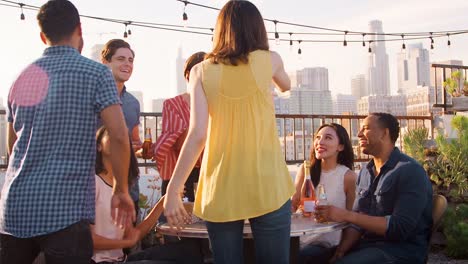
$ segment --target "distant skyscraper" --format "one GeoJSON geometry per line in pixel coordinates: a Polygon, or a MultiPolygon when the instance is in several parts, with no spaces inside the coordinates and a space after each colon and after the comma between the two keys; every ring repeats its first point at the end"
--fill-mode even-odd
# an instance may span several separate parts
{"type": "Polygon", "coordinates": [[[185,62],[186,59],[182,57],[182,48],[180,45],[177,52],[176,62],[175,64],[176,70],[175,68],[176,77],[175,75],[176,81],[177,96],[178,95],[186,92],[186,81],[184,77],[184,73],[183,73],[185,62]]]}
{"type": "Polygon", "coordinates": [[[311,68],[305,68],[301,70],[298,70],[296,75],[297,81],[297,87],[311,90],[324,91],[328,91],[329,89],[328,73],[328,69],[323,67],[315,67],[311,68]]]}
{"type": "Polygon", "coordinates": [[[425,86],[430,84],[430,66],[429,53],[427,49],[424,49],[422,43],[408,45],[407,49],[402,51],[398,55],[397,68],[398,66],[398,93],[402,93],[406,94],[412,89],[416,89],[417,86],[425,86]]]}
{"type": "MultiPolygon", "coordinates": [[[[370,45],[371,50],[368,61],[369,65],[368,70],[368,83],[369,95],[390,95],[389,65],[388,59],[388,55],[386,52],[385,42],[381,40],[385,39],[384,35],[369,35],[370,39],[372,42],[370,45]]],[[[376,33],[383,33],[382,22],[378,20],[374,20],[369,22],[369,32],[376,33]]]]}
{"type": "Polygon", "coordinates": [[[328,90],[323,91],[315,90],[311,90],[304,88],[295,88],[291,90],[291,95],[289,99],[289,114],[331,114],[333,111],[332,107],[332,103],[331,92],[328,90]]]}
{"type": "Polygon", "coordinates": [[[334,114],[340,115],[343,114],[356,114],[357,112],[357,100],[355,96],[351,95],[341,94],[337,94],[333,101],[333,110],[334,114]]]}
{"type": "Polygon", "coordinates": [[[406,99],[405,95],[393,95],[395,96],[387,95],[383,95],[379,96],[373,95],[362,97],[358,102],[358,115],[366,115],[373,112],[381,112],[390,113],[394,115],[406,115],[406,99]]]}
{"type": "Polygon", "coordinates": [[[366,77],[364,74],[360,74],[355,76],[354,76],[351,81],[351,93],[356,99],[360,99],[362,97],[369,95],[367,86],[368,86],[367,82],[366,77]]]}
{"type": "Polygon", "coordinates": [[[90,59],[91,58],[93,60],[101,63],[101,50],[103,49],[104,45],[105,44],[95,44],[91,49],[90,59]]]}
{"type": "Polygon", "coordinates": [[[407,115],[412,116],[426,116],[431,114],[436,115],[442,114],[441,108],[434,108],[433,105],[435,102],[435,95],[433,86],[418,86],[410,90],[406,94],[406,99],[407,115]]]}

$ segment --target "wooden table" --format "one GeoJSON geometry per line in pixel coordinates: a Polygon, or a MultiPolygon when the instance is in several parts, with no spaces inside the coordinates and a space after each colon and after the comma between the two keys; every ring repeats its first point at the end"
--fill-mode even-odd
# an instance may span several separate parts
{"type": "MultiPolygon", "coordinates": [[[[335,231],[340,230],[348,226],[347,223],[330,222],[326,223],[317,223],[312,217],[303,217],[302,215],[294,214],[293,213],[291,221],[291,232],[290,255],[290,263],[296,263],[296,259],[299,251],[299,238],[304,235],[314,236],[318,236],[322,234],[335,231]]],[[[185,226],[183,230],[171,229],[167,223],[160,224],[156,227],[158,232],[164,235],[168,235],[181,237],[202,238],[208,238],[208,233],[205,222],[201,221],[185,226]]],[[[250,225],[247,221],[244,226],[243,236],[244,238],[244,255],[247,263],[253,263],[254,259],[254,253],[252,235],[250,225]]]]}

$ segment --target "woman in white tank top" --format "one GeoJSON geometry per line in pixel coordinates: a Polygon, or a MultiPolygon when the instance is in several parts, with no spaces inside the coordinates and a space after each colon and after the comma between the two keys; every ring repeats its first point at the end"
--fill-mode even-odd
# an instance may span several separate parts
{"type": "MultiPolygon", "coordinates": [[[[345,128],[338,124],[333,123],[322,125],[314,136],[313,144],[310,151],[311,173],[311,179],[315,188],[319,184],[323,184],[327,195],[328,202],[334,206],[351,210],[354,203],[356,174],[352,171],[354,158],[352,147],[348,134],[345,128]]],[[[301,246],[299,259],[299,263],[328,263],[328,261],[333,255],[336,245],[338,245],[341,237],[341,231],[336,231],[310,239],[307,237],[301,237],[301,246]]],[[[300,166],[295,181],[296,191],[292,198],[293,206],[294,212],[298,207],[301,195],[301,189],[305,179],[303,165],[300,166]]]]}

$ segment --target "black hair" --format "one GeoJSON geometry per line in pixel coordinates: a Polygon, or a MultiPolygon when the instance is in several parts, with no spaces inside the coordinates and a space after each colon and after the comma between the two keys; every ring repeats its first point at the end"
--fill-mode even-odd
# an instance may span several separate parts
{"type": "Polygon", "coordinates": [[[389,128],[390,137],[393,144],[395,144],[396,141],[399,136],[399,132],[400,128],[399,123],[396,117],[391,114],[387,113],[377,112],[373,113],[369,114],[372,116],[376,116],[380,127],[386,129],[384,128],[389,128]]]}
{"type": "MultiPolygon", "coordinates": [[[[103,161],[103,157],[102,152],[98,150],[98,146],[100,145],[103,138],[107,133],[107,129],[103,126],[98,129],[98,130],[96,134],[96,156],[95,169],[95,173],[98,174],[105,172],[106,172],[105,167],[103,161]]],[[[134,181],[135,183],[139,177],[139,169],[137,160],[135,155],[133,151],[130,148],[130,159],[128,175],[128,184],[129,186],[133,185],[134,181]]],[[[131,143],[130,136],[129,138],[129,142],[131,143]]]]}
{"type": "MultiPolygon", "coordinates": [[[[337,163],[343,165],[347,167],[351,170],[353,170],[354,156],[352,145],[350,140],[349,135],[344,127],[338,124],[334,123],[326,124],[319,127],[317,133],[322,129],[326,127],[330,127],[336,131],[337,136],[339,140],[339,144],[343,145],[343,150],[338,153],[337,163]]],[[[310,153],[311,170],[310,168],[311,178],[312,182],[315,187],[319,184],[320,180],[321,170],[321,160],[315,157],[314,144],[312,143],[310,153]]],[[[314,142],[315,139],[313,138],[312,142],[314,142]]]]}
{"type": "Polygon", "coordinates": [[[42,5],[38,13],[37,18],[41,31],[43,32],[47,39],[53,43],[56,43],[70,37],[76,28],[76,27],[80,25],[80,17],[78,11],[74,5],[70,2],[66,0],[49,0],[46,4],[42,5]]]}

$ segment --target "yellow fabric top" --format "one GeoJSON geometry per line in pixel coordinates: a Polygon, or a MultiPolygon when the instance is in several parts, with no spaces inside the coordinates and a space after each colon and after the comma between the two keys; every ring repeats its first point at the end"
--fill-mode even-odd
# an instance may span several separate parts
{"type": "Polygon", "coordinates": [[[197,193],[194,206],[194,214],[203,219],[213,222],[224,222],[250,218],[260,216],[278,209],[290,198],[294,191],[294,186],[282,153],[277,132],[273,99],[270,88],[272,77],[271,57],[270,52],[257,50],[249,54],[249,63],[236,66],[213,63],[209,61],[202,62],[202,84],[207,99],[209,115],[207,139],[201,169],[197,193]]]}

